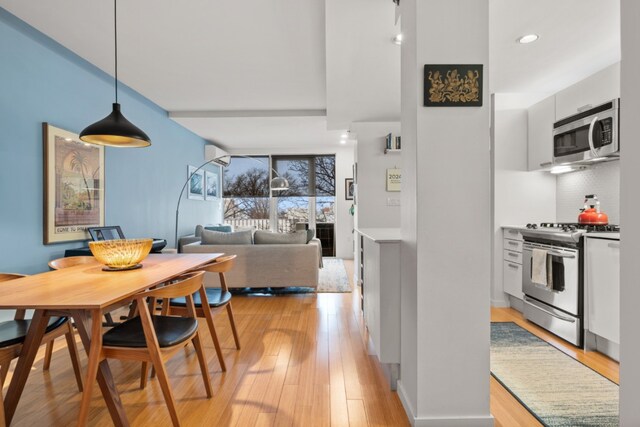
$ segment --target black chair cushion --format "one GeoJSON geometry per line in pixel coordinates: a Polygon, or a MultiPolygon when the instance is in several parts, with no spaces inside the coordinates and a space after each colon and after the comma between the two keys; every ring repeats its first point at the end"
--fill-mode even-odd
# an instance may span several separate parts
{"type": "MultiPolygon", "coordinates": [[[[153,324],[159,344],[160,348],[173,346],[183,342],[188,339],[197,331],[198,323],[196,319],[179,317],[165,316],[153,316],[153,324]]],[[[143,327],[139,316],[128,320],[114,327],[105,333],[103,337],[103,343],[105,346],[141,348],[147,347],[143,327]]]]}
{"type": "MultiPolygon", "coordinates": [[[[206,288],[206,292],[210,307],[217,307],[222,306],[230,301],[232,296],[231,292],[226,292],[219,288],[206,288]]],[[[179,298],[171,299],[170,305],[178,307],[186,307],[186,297],[181,297],[179,298]]],[[[201,308],[202,304],[199,292],[195,292],[197,293],[193,294],[194,304],[197,308],[201,308]]]]}
{"type": "MultiPolygon", "coordinates": [[[[0,322],[0,348],[1,348],[24,342],[31,322],[30,318],[25,320],[13,320],[2,322],[0,322]]],[[[68,317],[50,317],[46,331],[46,333],[50,332],[64,324],[68,317]]]]}

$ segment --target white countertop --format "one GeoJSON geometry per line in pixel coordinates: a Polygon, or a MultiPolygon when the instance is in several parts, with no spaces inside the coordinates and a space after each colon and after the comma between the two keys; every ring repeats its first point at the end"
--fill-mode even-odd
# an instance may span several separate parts
{"type": "Polygon", "coordinates": [[[401,228],[360,228],[355,230],[362,235],[372,240],[377,243],[393,243],[401,241],[401,228]]]}
{"type": "Polygon", "coordinates": [[[518,226],[504,225],[500,227],[503,229],[515,229],[517,230],[526,229],[526,226],[518,226]]]}

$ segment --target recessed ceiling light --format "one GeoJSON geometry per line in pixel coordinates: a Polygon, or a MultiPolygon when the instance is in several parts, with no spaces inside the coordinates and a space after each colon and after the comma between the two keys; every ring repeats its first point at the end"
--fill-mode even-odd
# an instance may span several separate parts
{"type": "Polygon", "coordinates": [[[528,34],[520,37],[516,40],[518,43],[522,44],[526,44],[534,42],[540,37],[536,34],[528,34]]]}
{"type": "Polygon", "coordinates": [[[345,143],[346,145],[347,141],[346,139],[342,139],[341,138],[340,143],[344,145],[345,143]]]}
{"type": "Polygon", "coordinates": [[[346,132],[341,134],[341,138],[345,139],[348,138],[348,134],[346,132]]]}
{"type": "Polygon", "coordinates": [[[402,33],[398,34],[394,37],[392,39],[393,43],[399,45],[403,44],[402,43],[403,37],[402,33]]]}

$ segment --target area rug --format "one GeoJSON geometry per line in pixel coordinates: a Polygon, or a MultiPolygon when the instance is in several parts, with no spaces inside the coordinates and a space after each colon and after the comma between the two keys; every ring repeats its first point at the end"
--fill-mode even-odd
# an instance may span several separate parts
{"type": "Polygon", "coordinates": [[[599,426],[606,427],[619,425],[619,388],[616,384],[512,322],[491,323],[491,374],[545,426],[561,427],[578,426],[599,426]]]}
{"type": "Polygon", "coordinates": [[[317,290],[318,293],[347,293],[351,292],[351,289],[344,263],[342,259],[338,258],[333,258],[323,257],[323,268],[320,269],[319,276],[319,282],[317,290]]]}

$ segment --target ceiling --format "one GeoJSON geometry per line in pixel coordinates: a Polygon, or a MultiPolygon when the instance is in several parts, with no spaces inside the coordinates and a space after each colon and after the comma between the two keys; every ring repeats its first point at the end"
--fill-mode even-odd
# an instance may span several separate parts
{"type": "MultiPolygon", "coordinates": [[[[389,41],[397,30],[392,0],[255,0],[233,1],[209,0],[128,0],[118,2],[119,56],[119,79],[171,113],[175,120],[203,137],[228,149],[307,147],[330,144],[339,145],[339,134],[354,121],[381,121],[400,120],[400,48],[389,41]]],[[[524,107],[620,59],[619,20],[619,0],[490,0],[490,92],[511,93],[514,107],[524,107]],[[530,32],[540,34],[540,40],[527,46],[515,43],[516,38],[530,32]]],[[[113,74],[113,6],[111,1],[46,0],[0,0],[2,7],[108,73],[113,74]]]]}

